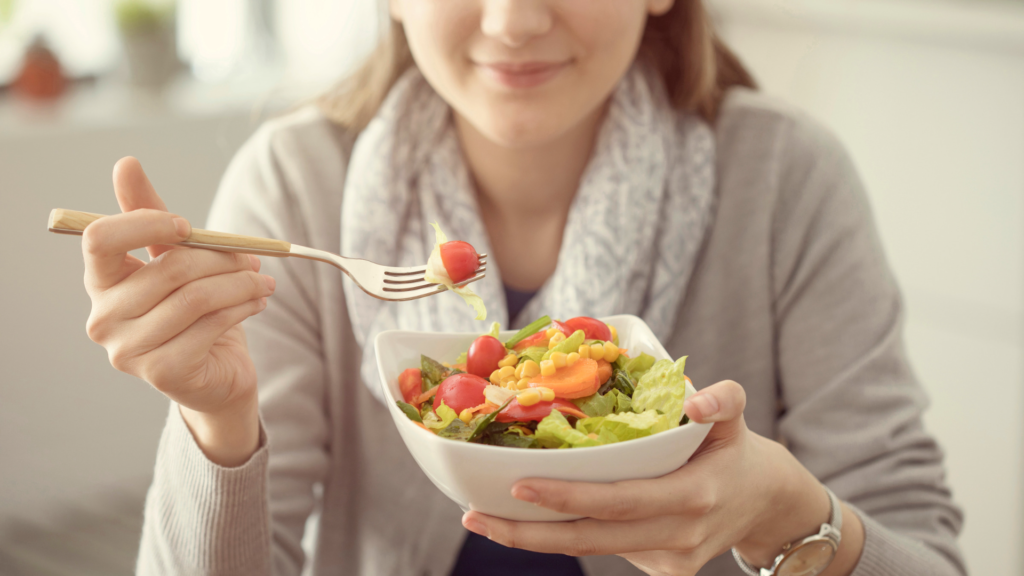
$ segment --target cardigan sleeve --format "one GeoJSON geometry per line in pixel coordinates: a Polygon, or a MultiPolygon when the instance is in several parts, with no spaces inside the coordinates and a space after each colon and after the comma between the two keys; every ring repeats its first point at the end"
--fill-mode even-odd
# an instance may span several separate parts
{"type": "Polygon", "coordinates": [[[921,422],[928,399],[907,361],[902,335],[903,303],[880,243],[864,191],[847,153],[831,134],[803,117],[792,119],[774,149],[779,155],[778,207],[773,220],[773,281],[779,390],[782,412],[778,428],[784,443],[805,466],[859,513],[867,539],[854,576],[953,576],[967,573],[956,542],[963,518],[946,485],[942,451],[921,422]]]}
{"type": "MultiPolygon", "coordinates": [[[[203,455],[174,404],[158,450],[154,479],[147,498],[137,574],[188,574],[299,575],[305,562],[302,541],[305,525],[316,503],[315,485],[323,481],[328,471],[328,419],[325,406],[325,374],[313,263],[304,259],[263,257],[261,272],[277,279],[276,291],[264,312],[244,322],[249,350],[257,369],[261,420],[261,447],[244,466],[228,469],[215,465],[203,455]]],[[[262,127],[237,155],[223,179],[209,216],[210,229],[304,243],[307,232],[289,181],[294,181],[275,150],[274,122],[262,127]]]]}

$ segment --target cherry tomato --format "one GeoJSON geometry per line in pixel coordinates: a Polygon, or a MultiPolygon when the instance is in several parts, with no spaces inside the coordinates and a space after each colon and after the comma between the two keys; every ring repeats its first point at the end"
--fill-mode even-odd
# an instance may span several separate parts
{"type": "Polygon", "coordinates": [[[552,408],[558,408],[563,415],[573,415],[581,418],[586,416],[576,405],[569,401],[561,398],[556,398],[553,402],[542,401],[530,406],[522,406],[514,399],[495,419],[499,422],[520,422],[539,421],[548,416],[552,408]]]}
{"type": "Polygon", "coordinates": [[[454,284],[470,278],[479,265],[479,259],[476,251],[471,244],[463,241],[450,241],[440,245],[440,254],[442,262],[449,276],[454,284]]]}
{"type": "Polygon", "coordinates": [[[573,328],[564,323],[557,320],[553,320],[552,323],[553,327],[560,331],[567,337],[571,336],[577,328],[573,328]]]}
{"type": "Polygon", "coordinates": [[[539,332],[524,339],[514,346],[514,350],[520,351],[530,347],[541,346],[546,347],[549,339],[544,330],[539,332]]]}
{"type": "Polygon", "coordinates": [[[568,320],[563,324],[573,331],[578,330],[583,330],[585,334],[585,338],[604,341],[611,341],[612,337],[610,329],[605,323],[593,318],[587,317],[577,317],[568,320]]]}
{"type": "Polygon", "coordinates": [[[488,335],[478,337],[468,349],[467,372],[483,378],[489,378],[492,372],[498,369],[498,364],[508,353],[504,345],[497,339],[488,335]]]}
{"type": "Polygon", "coordinates": [[[485,402],[484,388],[488,385],[488,381],[476,375],[465,373],[459,373],[448,377],[439,386],[433,402],[435,412],[442,402],[457,413],[461,413],[465,409],[475,407],[485,402]]]}
{"type": "Polygon", "coordinates": [[[422,376],[420,368],[410,368],[403,371],[400,375],[398,381],[403,398],[406,403],[412,403],[415,398],[422,392],[422,376]]]}

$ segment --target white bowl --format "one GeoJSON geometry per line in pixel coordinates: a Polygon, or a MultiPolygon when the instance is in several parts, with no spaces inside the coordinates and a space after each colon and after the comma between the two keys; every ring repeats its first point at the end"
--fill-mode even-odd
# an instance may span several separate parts
{"type": "MultiPolygon", "coordinates": [[[[406,368],[419,367],[421,353],[441,362],[453,362],[479,334],[397,331],[380,332],[375,341],[378,364],[384,395],[399,432],[415,460],[434,484],[465,511],[474,510],[493,516],[520,521],[558,521],[573,520],[581,517],[557,512],[515,499],[510,492],[512,485],[520,479],[534,477],[574,481],[607,482],[660,477],[685,465],[707,435],[712,424],[691,423],[643,438],[603,446],[560,450],[521,449],[460,442],[440,437],[417,426],[396,406],[395,399],[401,397],[397,377],[406,368]]],[[[643,320],[633,315],[618,315],[601,319],[617,328],[621,346],[633,354],[645,352],[660,360],[670,357],[643,320]]],[[[502,338],[511,337],[516,331],[504,331],[502,338]]]]}

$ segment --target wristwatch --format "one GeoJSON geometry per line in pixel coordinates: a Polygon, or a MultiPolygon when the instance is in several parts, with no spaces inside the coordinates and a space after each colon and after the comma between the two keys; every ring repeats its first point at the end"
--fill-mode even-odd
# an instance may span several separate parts
{"type": "Polygon", "coordinates": [[[740,568],[749,576],[816,576],[822,573],[830,564],[836,555],[841,539],[842,512],[838,498],[828,488],[824,487],[830,499],[830,522],[822,524],[818,533],[783,546],[782,553],[776,557],[771,568],[756,569],[744,560],[733,547],[732,551],[733,555],[740,568]]]}

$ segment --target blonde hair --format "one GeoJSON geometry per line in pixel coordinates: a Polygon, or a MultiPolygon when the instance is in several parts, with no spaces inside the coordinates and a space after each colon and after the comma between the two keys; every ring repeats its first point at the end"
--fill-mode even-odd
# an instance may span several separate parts
{"type": "MultiPolygon", "coordinates": [[[[670,100],[677,109],[694,112],[713,124],[727,88],[738,86],[756,89],[755,81],[737,57],[717,36],[701,0],[677,0],[666,14],[648,18],[637,58],[645,58],[662,77],[670,100]]],[[[402,26],[392,19],[389,28],[376,48],[358,69],[317,100],[320,109],[335,122],[357,132],[365,127],[375,114],[392,86],[406,70],[415,65],[402,26]]]]}

